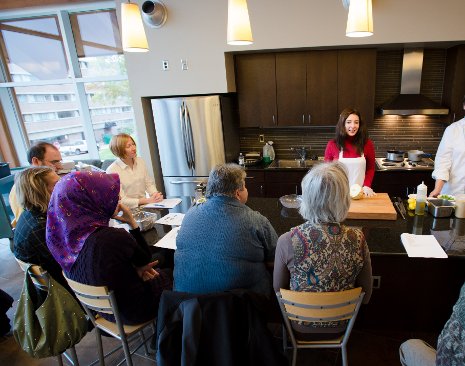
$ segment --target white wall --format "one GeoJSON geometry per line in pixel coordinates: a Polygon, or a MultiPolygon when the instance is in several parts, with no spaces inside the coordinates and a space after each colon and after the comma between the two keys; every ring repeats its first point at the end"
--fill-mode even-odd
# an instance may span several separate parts
{"type": "MultiPolygon", "coordinates": [[[[228,92],[224,52],[269,49],[369,45],[447,41],[465,41],[465,27],[462,22],[465,9],[465,0],[373,0],[374,36],[364,38],[349,38],[345,36],[347,12],[344,8],[341,0],[247,0],[254,39],[253,46],[230,46],[226,44],[227,0],[163,0],[168,9],[168,20],[161,29],[145,28],[150,49],[149,53],[133,54],[125,53],[139,139],[139,152],[146,160],[149,166],[157,163],[152,152],[154,148],[152,128],[146,129],[146,120],[151,124],[147,106],[143,109],[142,97],[192,94],[228,92]],[[162,60],[169,60],[170,71],[161,71],[162,60]],[[181,71],[181,58],[188,60],[189,70],[181,71]]],[[[116,0],[119,14],[121,1],[116,0]]],[[[140,4],[145,0],[131,0],[140,4]]]]}

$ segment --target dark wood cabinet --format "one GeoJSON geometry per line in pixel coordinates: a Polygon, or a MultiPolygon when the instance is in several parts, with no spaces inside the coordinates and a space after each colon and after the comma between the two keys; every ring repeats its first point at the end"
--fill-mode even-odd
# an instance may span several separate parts
{"type": "Polygon", "coordinates": [[[308,170],[298,170],[284,171],[265,171],[265,187],[266,197],[280,197],[284,195],[291,194],[301,194],[301,182],[303,178],[306,174],[308,170]]]}
{"type": "Polygon", "coordinates": [[[261,127],[276,126],[277,120],[276,86],[275,69],[275,54],[248,54],[236,56],[236,80],[239,106],[240,122],[240,127],[261,127]]]}
{"type": "Polygon", "coordinates": [[[358,49],[354,50],[330,50],[236,55],[236,83],[239,99],[240,121],[241,127],[281,127],[332,126],[336,124],[340,112],[347,107],[354,107],[360,111],[364,120],[369,124],[373,121],[374,111],[376,60],[376,49],[358,49]]]}
{"type": "Polygon", "coordinates": [[[311,51],[307,52],[296,52],[276,54],[276,75],[278,122],[278,126],[317,126],[332,125],[336,123],[338,114],[337,103],[338,78],[337,73],[337,51],[311,51]]]}
{"type": "Polygon", "coordinates": [[[309,51],[307,58],[307,117],[310,125],[319,126],[329,125],[333,126],[336,124],[339,113],[338,108],[338,65],[338,51],[309,51]]]}
{"type": "Polygon", "coordinates": [[[351,107],[359,110],[363,119],[368,125],[372,123],[374,118],[375,89],[376,75],[376,49],[352,49],[350,50],[338,50],[338,84],[337,88],[338,94],[338,108],[339,114],[344,108],[351,107]]]}
{"type": "Polygon", "coordinates": [[[247,169],[246,183],[246,187],[248,191],[249,197],[265,197],[265,175],[263,169],[259,170],[247,169]]]}
{"type": "Polygon", "coordinates": [[[457,121],[465,116],[465,111],[463,108],[463,98],[465,94],[465,45],[458,46],[447,49],[447,57],[442,101],[444,105],[448,106],[450,110],[450,122],[457,121]]]}
{"type": "Polygon", "coordinates": [[[428,193],[434,189],[435,182],[431,175],[432,171],[419,171],[376,171],[372,184],[372,187],[375,192],[381,192],[388,193],[390,197],[396,196],[406,198],[408,193],[416,193],[416,187],[423,182],[428,186],[428,193]]]}

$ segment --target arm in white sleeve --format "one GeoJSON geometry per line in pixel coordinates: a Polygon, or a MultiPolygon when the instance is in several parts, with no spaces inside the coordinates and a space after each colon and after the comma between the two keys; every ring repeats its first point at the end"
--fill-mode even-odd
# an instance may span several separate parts
{"type": "Polygon", "coordinates": [[[450,169],[452,164],[453,144],[453,138],[454,130],[448,127],[446,129],[439,145],[435,159],[435,168],[432,174],[433,179],[438,179],[448,182],[450,175],[450,169]]]}

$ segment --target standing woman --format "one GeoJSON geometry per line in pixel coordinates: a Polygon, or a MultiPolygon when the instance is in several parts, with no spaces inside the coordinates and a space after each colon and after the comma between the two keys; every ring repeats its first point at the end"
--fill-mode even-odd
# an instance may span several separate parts
{"type": "Polygon", "coordinates": [[[132,209],[145,204],[158,202],[163,199],[163,195],[157,191],[153,178],[149,176],[144,160],[137,156],[136,143],[130,135],[124,133],[113,136],[110,143],[110,150],[117,158],[106,170],[107,173],[115,173],[119,175],[121,184],[121,202],[128,207],[132,209]]]}
{"type": "Polygon", "coordinates": [[[365,123],[363,123],[360,113],[356,109],[346,108],[341,112],[336,128],[336,134],[335,139],[329,141],[325,151],[325,161],[339,160],[347,168],[349,180],[349,185],[358,184],[363,187],[363,192],[366,197],[370,197],[376,194],[371,188],[375,170],[375,151],[373,142],[368,137],[368,132],[365,123]]]}

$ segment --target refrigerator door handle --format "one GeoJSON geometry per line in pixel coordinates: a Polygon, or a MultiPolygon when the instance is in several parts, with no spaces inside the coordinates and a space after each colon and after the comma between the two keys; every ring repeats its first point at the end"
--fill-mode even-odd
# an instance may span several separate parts
{"type": "Polygon", "coordinates": [[[198,184],[201,183],[205,183],[205,180],[181,180],[177,181],[170,181],[171,184],[179,184],[190,183],[194,183],[198,184]]]}
{"type": "Polygon", "coordinates": [[[186,106],[184,100],[181,104],[179,111],[179,115],[181,127],[183,143],[184,151],[187,164],[188,168],[191,169],[190,161],[186,142],[187,138],[186,133],[186,125],[184,116],[185,114],[185,110],[186,106]]]}
{"type": "Polygon", "coordinates": [[[185,114],[186,118],[185,119],[187,127],[188,147],[190,150],[190,155],[191,169],[195,169],[195,149],[192,130],[192,126],[188,106],[187,108],[187,104],[185,107],[185,114]]]}

